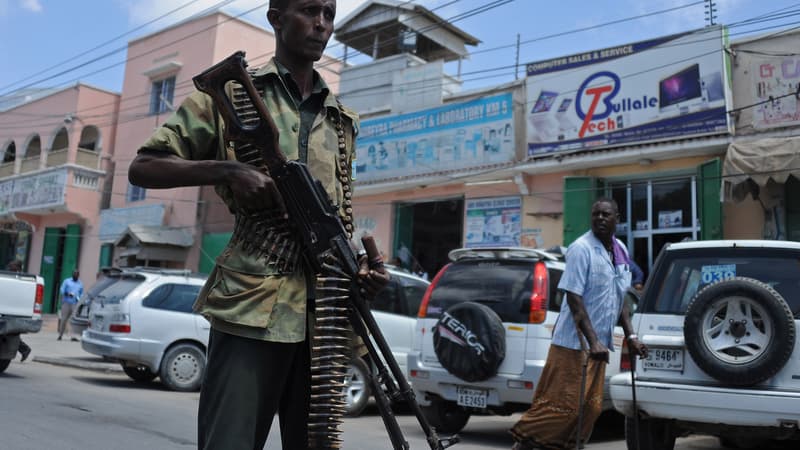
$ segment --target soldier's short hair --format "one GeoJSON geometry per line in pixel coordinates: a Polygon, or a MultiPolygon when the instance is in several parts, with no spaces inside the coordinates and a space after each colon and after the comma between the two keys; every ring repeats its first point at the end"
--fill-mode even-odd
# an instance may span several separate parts
{"type": "Polygon", "coordinates": [[[270,0],[269,4],[269,8],[272,9],[276,9],[282,11],[287,7],[290,0],[270,0]]]}

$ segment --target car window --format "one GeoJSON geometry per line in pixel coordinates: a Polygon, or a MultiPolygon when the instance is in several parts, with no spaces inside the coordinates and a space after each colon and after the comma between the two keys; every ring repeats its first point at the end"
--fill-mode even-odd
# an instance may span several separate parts
{"type": "Polygon", "coordinates": [[[400,277],[393,277],[390,281],[376,296],[372,301],[370,305],[372,310],[394,313],[401,313],[399,300],[398,297],[398,283],[396,279],[400,277]]]}
{"type": "Polygon", "coordinates": [[[101,303],[106,304],[113,304],[120,303],[129,293],[143,282],[144,278],[140,276],[122,276],[120,277],[113,277],[118,279],[115,283],[110,284],[103,289],[94,297],[95,301],[100,300],[101,303]]]}
{"type": "Polygon", "coordinates": [[[661,268],[656,273],[651,297],[649,291],[645,311],[650,312],[683,314],[697,292],[708,284],[734,276],[754,278],[771,286],[785,299],[796,317],[800,314],[800,260],[795,252],[790,252],[777,249],[754,249],[750,248],[728,249],[712,249],[694,249],[666,256],[661,268]]]}
{"type": "Polygon", "coordinates": [[[159,286],[148,295],[142,301],[143,306],[158,309],[188,313],[192,312],[192,307],[201,287],[197,285],[175,284],[170,283],[159,286]]]}
{"type": "Polygon", "coordinates": [[[399,277],[399,281],[402,286],[403,295],[405,303],[405,310],[403,314],[410,317],[416,317],[422,300],[429,284],[427,282],[411,278],[399,277]]]}
{"type": "Polygon", "coordinates": [[[455,304],[468,301],[480,303],[491,307],[504,322],[527,323],[529,318],[534,263],[528,260],[508,260],[482,259],[480,260],[460,261],[451,265],[442,275],[432,292],[427,312],[429,318],[440,317],[442,313],[455,304]]]}
{"type": "Polygon", "coordinates": [[[550,268],[548,269],[549,281],[549,292],[548,311],[560,312],[561,302],[563,298],[563,292],[558,290],[558,284],[563,273],[562,269],[550,268]]]}

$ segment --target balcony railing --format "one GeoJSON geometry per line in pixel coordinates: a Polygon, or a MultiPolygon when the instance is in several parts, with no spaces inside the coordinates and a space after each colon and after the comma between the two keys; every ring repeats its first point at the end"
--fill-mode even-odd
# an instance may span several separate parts
{"type": "Polygon", "coordinates": [[[47,167],[51,167],[63,165],[67,163],[68,149],[51,150],[47,156],[47,167]]]}
{"type": "Polygon", "coordinates": [[[15,165],[13,161],[12,162],[4,163],[0,164],[0,178],[2,178],[10,176],[14,174],[14,167],[15,165]]]}
{"type": "Polygon", "coordinates": [[[21,165],[20,173],[25,173],[33,171],[38,170],[40,165],[40,157],[41,156],[37,155],[32,157],[24,158],[21,165]]]}
{"type": "Polygon", "coordinates": [[[100,166],[100,156],[99,152],[91,150],[86,149],[78,148],[76,158],[76,164],[85,167],[93,169],[98,169],[100,166]]]}

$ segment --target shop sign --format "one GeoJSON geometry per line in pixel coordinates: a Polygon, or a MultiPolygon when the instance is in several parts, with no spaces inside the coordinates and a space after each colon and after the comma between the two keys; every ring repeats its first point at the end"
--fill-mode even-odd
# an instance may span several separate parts
{"type": "Polygon", "coordinates": [[[639,143],[728,131],[727,103],[729,84],[723,49],[723,27],[710,27],[703,30],[528,64],[526,120],[529,156],[550,152],[639,143]]]}
{"type": "Polygon", "coordinates": [[[8,180],[0,182],[0,213],[14,212],[40,208],[49,208],[65,205],[65,190],[67,175],[67,169],[59,169],[59,170],[8,180]]]}
{"type": "Polygon", "coordinates": [[[522,201],[520,196],[472,199],[466,201],[466,238],[465,247],[493,247],[520,246],[521,220],[521,211],[522,201]]]}
{"type": "Polygon", "coordinates": [[[510,162],[515,158],[511,92],[411,113],[362,121],[357,142],[356,180],[367,181],[469,168],[491,163],[510,162]]]}
{"type": "Polygon", "coordinates": [[[754,108],[753,119],[753,126],[758,129],[765,129],[777,127],[796,126],[800,120],[797,92],[800,87],[800,56],[788,56],[764,57],[753,58],[750,67],[753,80],[752,87],[753,103],[762,103],[754,108]]]}

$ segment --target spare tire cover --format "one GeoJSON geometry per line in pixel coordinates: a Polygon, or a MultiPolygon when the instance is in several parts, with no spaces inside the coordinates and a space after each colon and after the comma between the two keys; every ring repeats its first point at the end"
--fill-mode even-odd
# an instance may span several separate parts
{"type": "Polygon", "coordinates": [[[684,322],[684,336],[686,346],[695,363],[707,374],[721,382],[736,386],[750,386],[764,381],[778,373],[791,357],[795,342],[795,327],[793,314],[789,306],[780,294],[768,284],[747,277],[735,277],[708,285],[699,291],[688,306],[684,322]]]}
{"type": "Polygon", "coordinates": [[[485,380],[495,375],[505,356],[505,329],[499,316],[488,306],[472,302],[464,302],[453,306],[444,313],[433,329],[433,340],[435,352],[441,364],[452,374],[463,380],[472,382],[485,380]]]}

